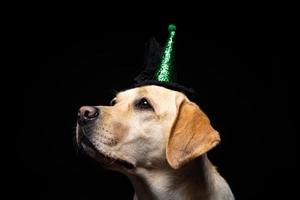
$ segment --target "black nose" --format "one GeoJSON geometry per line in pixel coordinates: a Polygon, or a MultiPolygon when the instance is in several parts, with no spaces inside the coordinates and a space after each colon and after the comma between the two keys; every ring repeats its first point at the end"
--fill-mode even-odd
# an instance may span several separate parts
{"type": "Polygon", "coordinates": [[[99,109],[97,107],[89,106],[83,106],[79,109],[78,114],[78,123],[81,125],[83,125],[96,119],[99,115],[99,109]]]}

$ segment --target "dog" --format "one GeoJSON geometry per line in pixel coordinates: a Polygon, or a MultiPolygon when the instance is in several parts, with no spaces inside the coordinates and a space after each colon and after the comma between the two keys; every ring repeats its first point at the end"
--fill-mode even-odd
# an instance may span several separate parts
{"type": "Polygon", "coordinates": [[[211,126],[210,121],[203,111],[185,95],[180,92],[155,85],[148,85],[126,90],[118,93],[109,106],[84,106],[79,109],[76,133],[76,140],[78,144],[89,156],[98,161],[105,168],[123,173],[130,179],[135,191],[134,200],[192,200],[196,199],[207,200],[233,200],[234,196],[228,184],[209,160],[206,153],[220,142],[219,133],[211,126]]]}

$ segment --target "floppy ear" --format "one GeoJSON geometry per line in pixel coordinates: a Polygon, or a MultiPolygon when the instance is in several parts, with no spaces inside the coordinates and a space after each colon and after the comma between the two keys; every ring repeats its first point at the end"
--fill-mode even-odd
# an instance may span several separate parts
{"type": "Polygon", "coordinates": [[[205,153],[219,143],[220,139],[219,133],[211,126],[208,118],[200,109],[197,105],[191,102],[185,98],[183,99],[181,98],[176,100],[177,102],[177,109],[178,113],[172,128],[168,141],[166,149],[166,154],[168,162],[172,168],[177,169],[179,168],[188,162],[205,153]]]}

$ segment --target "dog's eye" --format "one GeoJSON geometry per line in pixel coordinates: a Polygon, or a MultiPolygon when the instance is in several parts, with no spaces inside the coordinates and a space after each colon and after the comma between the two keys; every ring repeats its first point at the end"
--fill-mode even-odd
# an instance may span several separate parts
{"type": "Polygon", "coordinates": [[[110,102],[110,106],[114,106],[116,103],[116,99],[112,99],[110,102]]]}
{"type": "Polygon", "coordinates": [[[146,98],[142,98],[142,99],[136,101],[135,106],[135,107],[139,109],[143,109],[147,110],[150,109],[148,110],[153,110],[153,108],[151,104],[150,104],[146,98]]]}

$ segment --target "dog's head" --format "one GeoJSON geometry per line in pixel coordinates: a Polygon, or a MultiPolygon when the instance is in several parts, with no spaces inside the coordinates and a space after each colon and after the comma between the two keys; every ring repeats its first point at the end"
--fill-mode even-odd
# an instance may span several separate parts
{"type": "Polygon", "coordinates": [[[213,129],[208,118],[195,103],[189,101],[187,97],[182,93],[158,86],[150,85],[127,90],[119,93],[112,101],[110,106],[99,106],[95,107],[85,106],[80,108],[76,135],[78,144],[91,156],[107,167],[118,170],[132,172],[136,169],[141,168],[153,168],[170,166],[175,169],[179,168],[195,158],[208,151],[216,145],[220,140],[218,132],[213,129]]]}

